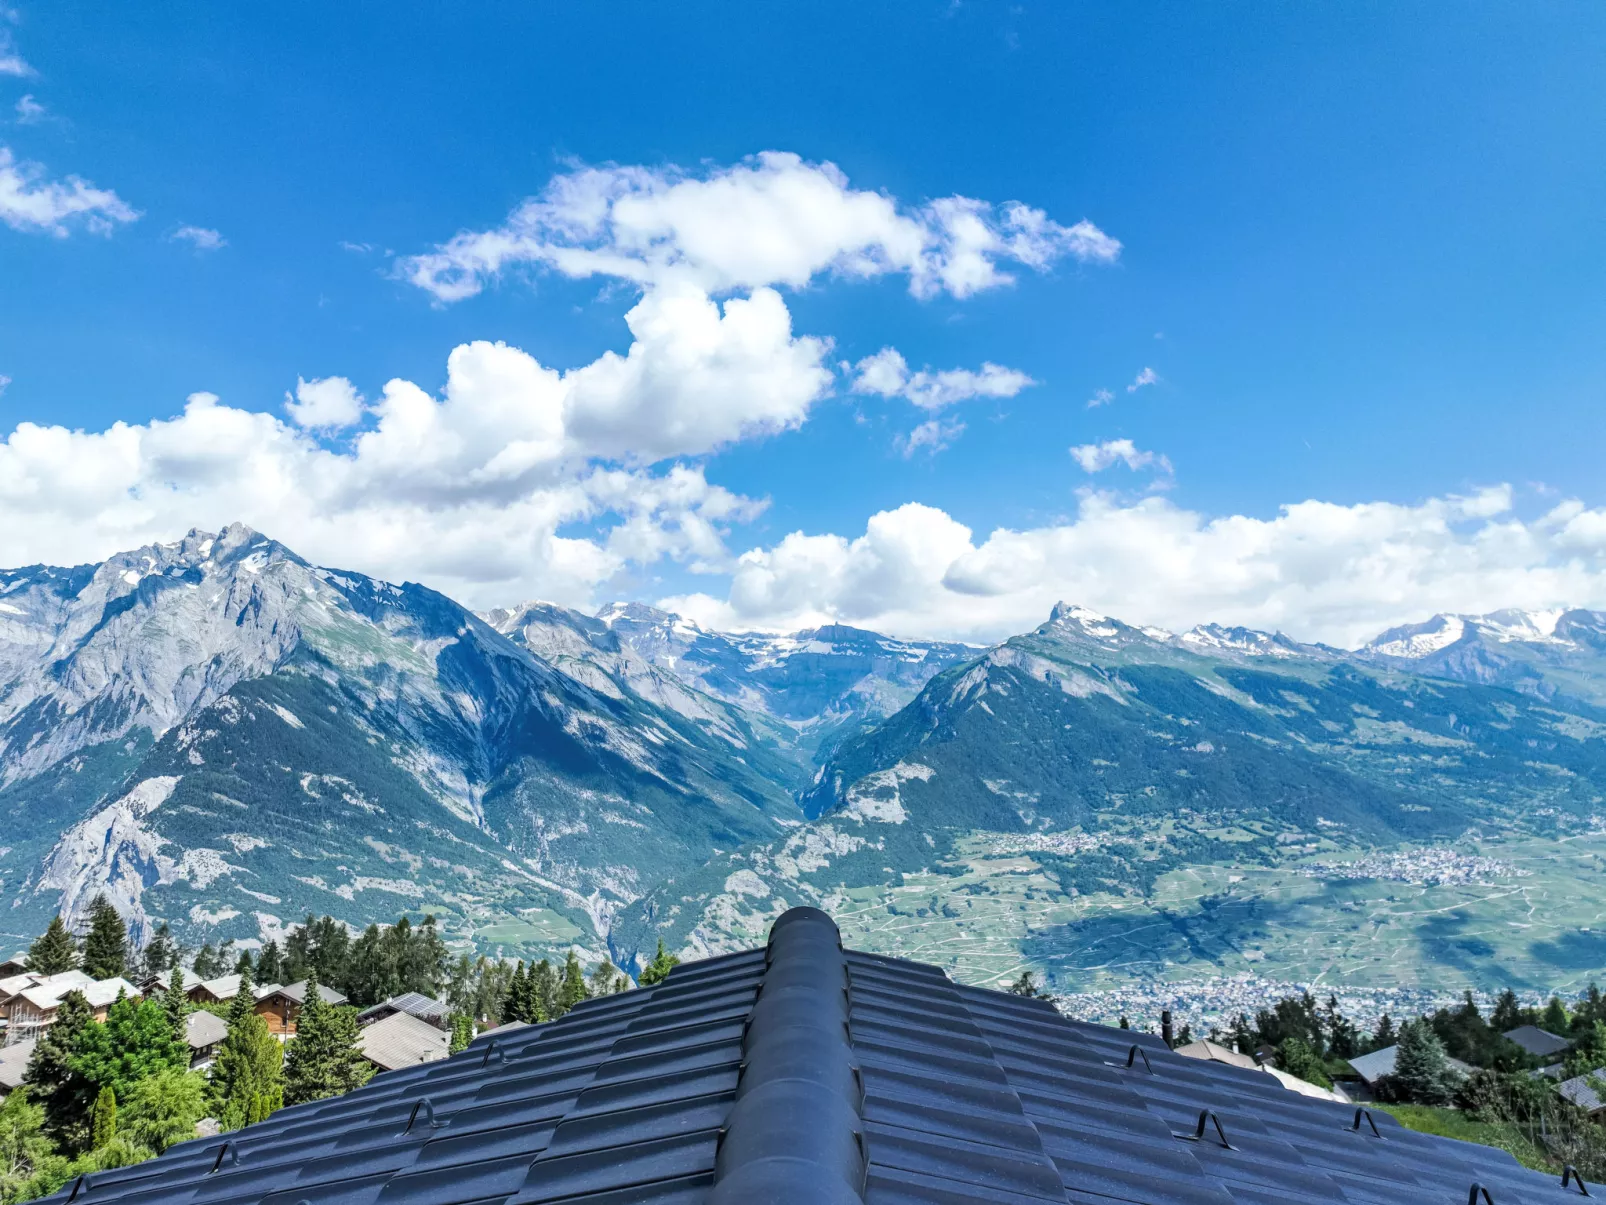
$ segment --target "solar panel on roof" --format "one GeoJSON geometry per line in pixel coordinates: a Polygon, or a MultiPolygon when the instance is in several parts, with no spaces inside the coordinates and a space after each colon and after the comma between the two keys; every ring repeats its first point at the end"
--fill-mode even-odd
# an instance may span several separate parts
{"type": "Polygon", "coordinates": [[[953,984],[935,967],[842,950],[836,928],[822,912],[797,908],[777,921],[768,948],[680,966],[660,985],[584,1003],[558,1022],[501,1031],[444,1060],[381,1075],[349,1095],[290,1108],[234,1134],[187,1143],[148,1163],[89,1176],[50,1199],[95,1205],[613,1205],[1041,1205],[1326,1205],[1462,1205],[1477,1183],[1494,1205],[1564,1204],[1580,1190],[1522,1167],[1506,1152],[1405,1130],[1391,1117],[1291,1093],[1260,1072],[1177,1056],[1154,1036],[1066,1020],[1044,1002],[953,984]]]}

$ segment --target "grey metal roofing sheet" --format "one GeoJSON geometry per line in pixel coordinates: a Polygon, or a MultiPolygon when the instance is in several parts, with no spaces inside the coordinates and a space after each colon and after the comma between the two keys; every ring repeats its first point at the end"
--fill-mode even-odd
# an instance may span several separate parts
{"type": "Polygon", "coordinates": [[[814,909],[794,909],[776,922],[768,948],[680,966],[662,984],[584,1003],[560,1021],[487,1034],[453,1058],[383,1074],[347,1096],[286,1109],[235,1134],[189,1142],[146,1164],[93,1175],[76,1186],[76,1202],[165,1205],[757,1205],[1120,1205],[1459,1205],[1479,1183],[1497,1204],[1565,1202],[1558,1178],[1525,1170],[1506,1152],[1403,1130],[1390,1116],[1297,1095],[1260,1072],[1180,1057],[1153,1036],[1065,1020],[1045,1003],[955,984],[933,967],[841,950],[834,924],[814,909]]]}

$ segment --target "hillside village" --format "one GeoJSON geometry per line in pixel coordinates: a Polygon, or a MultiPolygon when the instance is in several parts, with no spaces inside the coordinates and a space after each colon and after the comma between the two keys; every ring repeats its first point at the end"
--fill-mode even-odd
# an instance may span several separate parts
{"type": "MultiPolygon", "coordinates": [[[[679,961],[662,948],[635,981],[603,961],[586,974],[571,953],[564,967],[449,960],[429,917],[416,927],[408,918],[353,938],[334,921],[313,918],[291,933],[285,948],[240,953],[230,972],[189,981],[185,970],[218,971],[221,955],[211,949],[188,956],[160,930],[142,951],[133,946],[114,907],[97,899],[85,934],[76,938],[57,917],[31,947],[0,962],[0,1147],[10,1152],[11,1173],[0,1179],[0,1202],[22,1201],[50,1193],[76,1176],[138,1162],[190,1137],[219,1134],[264,1120],[284,1106],[346,1093],[379,1075],[449,1058],[481,1035],[554,1022],[585,1000],[662,982],[679,961]],[[394,956],[378,975],[352,978],[350,968],[381,946],[394,956]],[[290,983],[258,982],[258,976],[307,971],[290,983]],[[367,940],[370,950],[354,961],[353,946],[367,940]],[[344,992],[334,960],[348,966],[344,992]]],[[[1527,1007],[1506,991],[1485,1018],[1469,992],[1461,1003],[1421,1017],[1381,1018],[1372,1033],[1362,1033],[1331,998],[1322,1007],[1308,995],[1290,996],[1198,1036],[1164,1009],[1158,1024],[1164,1046],[1185,1057],[1264,1073],[1298,1095],[1390,1111],[1408,1126],[1500,1147],[1534,1168],[1573,1166],[1589,1177],[1606,1177],[1606,1000],[1593,988],[1570,1007],[1559,998],[1527,1007]]],[[[1026,972],[1008,990],[1028,999],[1042,994],[1026,972]]]]}

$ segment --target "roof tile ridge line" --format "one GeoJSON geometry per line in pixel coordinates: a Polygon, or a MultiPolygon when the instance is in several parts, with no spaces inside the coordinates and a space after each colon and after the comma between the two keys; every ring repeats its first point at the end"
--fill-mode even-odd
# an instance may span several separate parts
{"type": "Polygon", "coordinates": [[[784,913],[773,925],[766,952],[766,968],[743,1035],[743,1055],[734,1104],[719,1137],[710,1205],[748,1205],[756,1200],[779,1205],[863,1205],[868,1165],[863,1114],[863,1086],[849,1034],[849,979],[839,931],[826,912],[800,906],[784,913]]]}
{"type": "MultiPolygon", "coordinates": [[[[964,993],[958,990],[961,985],[955,984],[944,971],[942,977],[954,1002],[962,1009],[976,1030],[979,1040],[986,1047],[989,1056],[999,1071],[1009,1095],[1014,1097],[1021,1111],[1021,1118],[1037,1136],[1039,1144],[1039,1153],[1047,1166],[1059,1176],[1058,1165],[1054,1162],[1033,1117],[1020,1099],[1018,1092],[994,1050],[986,1029],[979,1023],[964,993]]],[[[1065,1022],[1066,1018],[1055,1008],[1052,1020],[1065,1022]]],[[[1069,1196],[1063,1196],[1063,1200],[1070,1201],[1069,1196]]],[[[1062,1194],[1066,1191],[1062,1185],[1062,1194]]]]}

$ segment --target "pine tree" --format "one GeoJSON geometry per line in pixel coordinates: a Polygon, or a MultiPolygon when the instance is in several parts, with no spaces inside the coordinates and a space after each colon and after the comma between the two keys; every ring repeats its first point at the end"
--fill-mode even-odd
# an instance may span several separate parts
{"type": "Polygon", "coordinates": [[[119,1126],[134,1143],[160,1154],[170,1146],[194,1137],[196,1124],[205,1114],[205,1082],[198,1073],[168,1070],[146,1078],[135,1085],[131,1096],[119,1105],[119,1126]]]}
{"type": "Polygon", "coordinates": [[[1327,1038],[1327,1051],[1335,1057],[1345,1059],[1359,1054],[1360,1037],[1355,1025],[1344,1016],[1334,995],[1330,995],[1326,1004],[1323,1020],[1327,1038]]]}
{"type": "Polygon", "coordinates": [[[247,950],[241,950],[235,962],[233,970],[234,974],[252,974],[260,982],[269,982],[255,974],[254,963],[251,952],[247,950]]]}
{"type": "Polygon", "coordinates": [[[355,1008],[326,1004],[314,980],[307,981],[305,998],[297,1023],[296,1037],[288,1044],[285,1061],[284,1100],[293,1105],[342,1094],[362,1085],[374,1072],[362,1055],[358,1043],[358,1031],[355,1008]]]}
{"type": "Polygon", "coordinates": [[[187,997],[184,986],[185,981],[182,969],[175,966],[171,972],[169,986],[160,998],[161,1007],[177,1039],[188,1043],[187,1018],[193,1007],[187,997]]]}
{"type": "MultiPolygon", "coordinates": [[[[1540,1027],[1549,1032],[1562,1036],[1567,1035],[1571,1027],[1571,1021],[1566,1008],[1559,997],[1552,996],[1541,1017],[1540,1027]]],[[[32,957],[30,952],[30,968],[32,965],[32,957]]]]}
{"type": "Polygon", "coordinates": [[[1423,1020],[1406,1022],[1400,1028],[1394,1071],[1387,1077],[1389,1094],[1401,1102],[1429,1105],[1445,1105],[1450,1103],[1459,1078],[1449,1064],[1443,1044],[1423,1020]]]}
{"type": "Polygon", "coordinates": [[[503,1012],[502,1020],[526,1023],[531,1023],[535,1019],[528,1014],[528,981],[524,963],[521,959],[517,964],[509,985],[506,1007],[503,1012]]]}
{"type": "Polygon", "coordinates": [[[178,1038],[159,1000],[151,999],[137,1001],[121,993],[109,1009],[104,1024],[87,1026],[77,1039],[70,1065],[98,1088],[110,1088],[126,1100],[137,1081],[164,1070],[184,1070],[189,1064],[189,1045],[178,1038]]]}
{"type": "Polygon", "coordinates": [[[178,948],[171,935],[170,927],[165,921],[157,926],[141,956],[141,974],[147,978],[171,972],[178,964],[178,948]]]}
{"type": "Polygon", "coordinates": [[[1516,996],[1512,990],[1507,988],[1498,996],[1490,1021],[1493,1028],[1499,1032],[1504,1033],[1522,1024],[1522,1011],[1516,996]]]}
{"type": "Polygon", "coordinates": [[[1255,1032],[1251,1027],[1247,1015],[1241,1012],[1234,1017],[1228,1032],[1229,1040],[1232,1048],[1243,1054],[1252,1055],[1256,1047],[1255,1032]]]}
{"type": "Polygon", "coordinates": [[[1022,972],[1019,978],[1006,989],[1009,994],[1031,998],[1037,998],[1042,994],[1036,985],[1033,973],[1029,970],[1022,972]]]}
{"type": "Polygon", "coordinates": [[[451,1036],[448,1051],[449,1055],[457,1054],[466,1048],[474,1039],[474,1025],[473,1020],[469,1015],[462,1013],[454,1013],[451,1018],[451,1036]]]}
{"type": "Polygon", "coordinates": [[[127,929],[120,915],[104,894],[97,894],[89,908],[89,929],[84,941],[82,969],[97,981],[122,976],[127,969],[128,949],[127,929]]]}
{"type": "Polygon", "coordinates": [[[638,984],[643,987],[651,986],[663,981],[680,961],[677,957],[666,950],[662,937],[659,937],[656,952],[652,960],[642,971],[638,977],[638,984]]]}
{"type": "Polygon", "coordinates": [[[255,984],[251,970],[248,966],[240,975],[235,995],[231,999],[227,1019],[231,1027],[242,1020],[246,1015],[254,1012],[255,1002],[255,984]]]}
{"type": "Polygon", "coordinates": [[[261,1016],[254,1011],[253,985],[249,973],[244,973],[228,1014],[229,1029],[212,1069],[210,1088],[213,1114],[224,1129],[237,1129],[248,1123],[253,1112],[260,1113],[267,1103],[282,1096],[283,1049],[261,1016]]]}
{"type": "Polygon", "coordinates": [[[72,1066],[72,1058],[81,1034],[95,1024],[93,1009],[81,993],[74,991],[65,994],[58,1008],[56,1020],[37,1041],[24,1075],[32,1100],[42,1108],[44,1115],[44,1132],[55,1142],[69,1152],[81,1149],[88,1141],[87,1116],[95,1096],[95,1087],[72,1066]]]}
{"type": "Polygon", "coordinates": [[[1301,1037],[1290,1036],[1284,1038],[1277,1048],[1276,1061],[1279,1069],[1304,1081],[1325,1088],[1332,1088],[1332,1083],[1319,1056],[1301,1037]]]}
{"type": "Polygon", "coordinates": [[[606,955],[593,971],[589,983],[589,996],[599,997],[627,990],[630,985],[629,979],[613,965],[606,955]]]}
{"type": "Polygon", "coordinates": [[[1398,1035],[1393,1022],[1389,1015],[1385,1012],[1381,1017],[1372,1038],[1372,1046],[1374,1050],[1383,1049],[1396,1044],[1398,1040],[1398,1035]]]}
{"type": "Polygon", "coordinates": [[[525,1007],[532,1023],[544,1023],[554,1019],[562,1013],[559,998],[560,981],[557,971],[547,959],[543,958],[531,968],[526,981],[525,1007]]]}
{"type": "Polygon", "coordinates": [[[61,1169],[68,1161],[55,1150],[44,1128],[44,1112],[31,1098],[29,1090],[22,1088],[11,1092],[0,1103],[0,1201],[22,1201],[52,1192],[65,1182],[66,1171],[59,1171],[60,1178],[44,1182],[50,1171],[61,1169]]]}
{"type": "Polygon", "coordinates": [[[198,980],[204,981],[219,977],[222,972],[218,956],[209,942],[203,944],[193,960],[192,969],[198,980]]]}
{"type": "Polygon", "coordinates": [[[61,917],[53,917],[44,933],[32,943],[28,951],[28,971],[44,975],[55,975],[75,968],[79,962],[77,947],[70,932],[61,917]]]}
{"type": "Polygon", "coordinates": [[[284,983],[283,972],[284,957],[277,942],[271,939],[260,951],[255,962],[255,980],[261,984],[284,983]]]}
{"type": "Polygon", "coordinates": [[[117,1107],[116,1094],[111,1086],[100,1088],[92,1110],[90,1125],[90,1146],[94,1151],[105,1147],[115,1139],[117,1131],[117,1107]]]}
{"type": "Polygon", "coordinates": [[[567,955],[558,992],[554,1019],[563,1016],[579,1003],[589,998],[589,994],[584,975],[575,950],[571,947],[567,955]]]}

